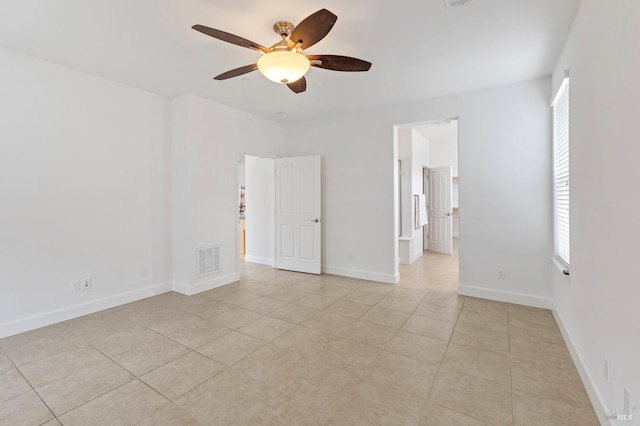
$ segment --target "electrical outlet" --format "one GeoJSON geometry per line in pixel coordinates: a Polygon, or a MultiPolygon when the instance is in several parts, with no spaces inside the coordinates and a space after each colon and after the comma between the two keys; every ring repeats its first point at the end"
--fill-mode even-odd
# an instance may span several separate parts
{"type": "Polygon", "coordinates": [[[86,279],[82,279],[81,283],[84,290],[92,288],[91,287],[91,278],[84,278],[86,279]]]}
{"type": "Polygon", "coordinates": [[[505,273],[504,269],[500,268],[497,271],[497,278],[500,279],[504,279],[505,277],[505,273]]]}
{"type": "Polygon", "coordinates": [[[604,361],[604,376],[607,383],[609,383],[610,377],[610,370],[609,361],[605,356],[604,361]]]}
{"type": "Polygon", "coordinates": [[[71,284],[71,290],[72,292],[76,292],[81,290],[81,284],[80,280],[73,280],[71,284]]]}

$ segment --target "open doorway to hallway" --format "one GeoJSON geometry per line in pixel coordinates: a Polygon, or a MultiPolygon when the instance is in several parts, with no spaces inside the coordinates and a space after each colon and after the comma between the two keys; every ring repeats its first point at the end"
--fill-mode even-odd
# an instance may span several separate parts
{"type": "Polygon", "coordinates": [[[430,122],[414,123],[396,126],[396,148],[398,169],[396,191],[398,206],[396,218],[396,227],[398,231],[398,252],[397,259],[400,284],[424,288],[426,283],[435,290],[439,289],[456,291],[459,283],[459,243],[460,231],[458,163],[458,118],[430,122]],[[426,224],[424,219],[418,220],[421,213],[426,216],[426,224]]]}
{"type": "Polygon", "coordinates": [[[266,266],[270,268],[274,266],[274,164],[274,158],[245,154],[240,154],[238,161],[238,236],[239,260],[241,268],[247,263],[266,266]]]}

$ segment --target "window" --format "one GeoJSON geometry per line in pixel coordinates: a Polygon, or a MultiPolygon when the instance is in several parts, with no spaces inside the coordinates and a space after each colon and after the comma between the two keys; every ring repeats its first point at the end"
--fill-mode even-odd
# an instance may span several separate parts
{"type": "Polygon", "coordinates": [[[554,149],[553,174],[554,196],[554,226],[555,254],[559,260],[568,266],[570,262],[570,229],[569,225],[570,193],[569,148],[569,79],[568,72],[552,103],[553,113],[553,145],[554,149]]]}

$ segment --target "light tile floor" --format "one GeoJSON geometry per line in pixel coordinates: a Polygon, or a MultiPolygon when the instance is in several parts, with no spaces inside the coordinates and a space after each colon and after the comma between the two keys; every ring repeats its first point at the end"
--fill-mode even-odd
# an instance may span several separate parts
{"type": "Polygon", "coordinates": [[[244,263],[241,281],[194,296],[169,293],[0,340],[0,425],[386,425],[595,425],[599,423],[550,311],[456,295],[457,257],[429,253],[410,266],[401,266],[402,283],[395,286],[329,275],[311,276],[244,263]]]}

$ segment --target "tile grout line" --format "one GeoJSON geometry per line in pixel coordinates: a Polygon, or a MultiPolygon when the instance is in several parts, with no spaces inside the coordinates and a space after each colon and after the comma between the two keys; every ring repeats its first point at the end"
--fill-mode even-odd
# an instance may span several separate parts
{"type": "MultiPolygon", "coordinates": [[[[29,386],[34,393],[49,411],[55,420],[59,421],[58,417],[55,414],[49,405],[44,400],[40,394],[33,385],[26,377],[20,369],[6,352],[3,351],[11,364],[29,386]]],[[[29,391],[27,391],[19,395],[18,394],[6,401],[9,401],[15,398],[26,394],[29,391]]],[[[53,420],[52,418],[47,421],[53,420]]]]}
{"type": "MultiPolygon", "coordinates": [[[[482,422],[487,422],[474,416],[466,413],[461,412],[453,408],[447,407],[437,403],[430,401],[431,393],[439,376],[440,376],[442,369],[442,363],[441,361],[437,368],[436,376],[433,382],[425,401],[425,405],[428,403],[434,404],[447,409],[451,410],[464,416],[470,417],[482,422]]],[[[459,318],[461,313],[464,306],[465,298],[463,304],[460,308],[459,312],[454,328],[457,327],[459,318]]],[[[448,342],[445,351],[445,355],[448,350],[451,343],[451,337],[448,342]]],[[[453,335],[453,330],[451,335],[453,335]]]]}

